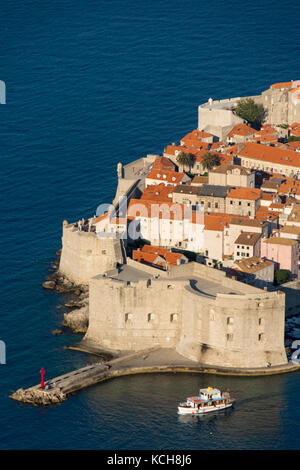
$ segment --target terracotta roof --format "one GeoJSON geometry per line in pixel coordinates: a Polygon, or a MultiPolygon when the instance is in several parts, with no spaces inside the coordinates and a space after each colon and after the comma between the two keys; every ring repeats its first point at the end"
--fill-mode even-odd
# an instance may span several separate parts
{"type": "Polygon", "coordinates": [[[276,209],[280,210],[284,208],[285,205],[281,203],[273,203],[268,207],[271,209],[276,209]]]}
{"type": "Polygon", "coordinates": [[[276,220],[281,215],[280,212],[270,211],[269,212],[268,207],[260,206],[262,207],[259,207],[257,211],[256,210],[255,218],[260,221],[268,222],[272,222],[276,220]]]}
{"type": "Polygon", "coordinates": [[[110,213],[108,212],[100,216],[98,216],[95,223],[97,223],[105,219],[109,216],[110,213]]]}
{"type": "Polygon", "coordinates": [[[163,156],[156,158],[155,162],[154,160],[153,168],[158,169],[167,169],[175,171],[176,167],[176,165],[169,159],[166,157],[163,156]]]}
{"type": "Polygon", "coordinates": [[[160,258],[157,254],[148,253],[144,253],[140,251],[136,250],[133,250],[132,257],[133,255],[133,260],[140,262],[142,261],[147,263],[150,264],[156,264],[161,265],[165,264],[163,262],[164,260],[160,258]]]}
{"type": "Polygon", "coordinates": [[[256,130],[245,124],[241,123],[242,124],[237,124],[229,133],[227,137],[233,137],[236,135],[243,136],[247,136],[252,135],[256,133],[256,130]]]}
{"type": "Polygon", "coordinates": [[[140,261],[149,262],[147,263],[155,264],[166,267],[167,264],[173,266],[177,265],[178,263],[184,256],[182,253],[173,252],[168,249],[157,246],[148,245],[144,245],[141,250],[133,250],[133,259],[140,261]]]}
{"type": "Polygon", "coordinates": [[[204,222],[205,230],[218,231],[223,231],[225,226],[228,226],[232,218],[232,214],[223,214],[211,213],[213,214],[204,215],[204,222]]]}
{"type": "Polygon", "coordinates": [[[291,82],[282,82],[274,84],[271,85],[271,88],[277,88],[275,89],[286,88],[291,88],[293,83],[293,81],[289,81],[291,82]]]}
{"type": "Polygon", "coordinates": [[[241,187],[239,188],[234,188],[230,190],[227,196],[228,198],[235,199],[253,200],[257,200],[259,199],[261,194],[261,190],[260,189],[252,188],[241,187]]]}
{"type": "Polygon", "coordinates": [[[158,170],[153,168],[149,173],[146,178],[147,179],[151,179],[163,181],[176,185],[180,183],[183,179],[185,175],[185,173],[172,171],[170,170],[158,170]]]}
{"type": "Polygon", "coordinates": [[[262,135],[255,137],[255,139],[254,140],[259,143],[260,142],[269,143],[273,143],[277,142],[278,138],[278,136],[270,135],[262,135]]]}
{"type": "Polygon", "coordinates": [[[165,257],[168,251],[168,249],[157,246],[149,245],[144,245],[141,250],[143,253],[147,253],[156,254],[160,256],[165,257]]]}
{"type": "Polygon", "coordinates": [[[234,170],[239,170],[241,175],[248,175],[254,172],[252,170],[239,165],[227,164],[225,163],[217,167],[210,171],[211,172],[216,173],[220,174],[218,173],[224,174],[228,172],[232,172],[234,170]]]}
{"type": "Polygon", "coordinates": [[[300,162],[299,153],[291,150],[287,150],[276,147],[267,146],[256,143],[248,142],[243,144],[243,148],[238,153],[239,156],[272,163],[289,166],[300,167],[300,162]]]}
{"type": "Polygon", "coordinates": [[[191,183],[192,184],[194,185],[199,184],[207,184],[208,182],[208,176],[202,176],[198,175],[194,177],[191,183]]]}
{"type": "Polygon", "coordinates": [[[272,201],[274,197],[274,194],[272,193],[262,192],[261,199],[264,200],[268,201],[272,201]]]}
{"type": "Polygon", "coordinates": [[[202,139],[210,137],[213,137],[213,135],[196,129],[194,130],[183,137],[180,142],[183,145],[189,146],[197,148],[201,148],[202,143],[203,145],[202,139]]]}
{"type": "Polygon", "coordinates": [[[286,245],[290,246],[298,244],[299,243],[295,240],[289,239],[290,238],[276,237],[271,237],[267,239],[263,239],[263,242],[269,244],[286,245]]]}
{"type": "Polygon", "coordinates": [[[200,193],[200,187],[198,186],[194,186],[186,184],[178,184],[174,189],[173,194],[184,194],[188,195],[190,194],[195,195],[199,195],[200,193]]]}
{"type": "Polygon", "coordinates": [[[230,224],[231,225],[239,225],[247,227],[262,227],[266,225],[266,223],[256,219],[247,219],[240,217],[234,216],[236,217],[232,217],[230,224]]]}
{"type": "Polygon", "coordinates": [[[275,264],[271,262],[273,261],[266,260],[256,257],[253,257],[249,258],[245,258],[241,260],[235,262],[235,268],[245,273],[250,273],[248,274],[254,273],[269,266],[275,264]]]}
{"type": "Polygon", "coordinates": [[[276,135],[277,137],[277,131],[272,127],[268,125],[267,127],[262,127],[260,131],[255,131],[255,136],[259,136],[276,135]]]}
{"type": "Polygon", "coordinates": [[[253,246],[258,242],[261,237],[261,235],[260,233],[250,232],[242,232],[235,241],[234,244],[242,245],[253,246]]]}
{"type": "Polygon", "coordinates": [[[141,197],[141,200],[154,200],[158,202],[161,201],[161,202],[168,201],[172,201],[172,195],[174,190],[174,186],[166,186],[165,184],[161,183],[160,184],[154,185],[148,185],[145,189],[141,197]]]}

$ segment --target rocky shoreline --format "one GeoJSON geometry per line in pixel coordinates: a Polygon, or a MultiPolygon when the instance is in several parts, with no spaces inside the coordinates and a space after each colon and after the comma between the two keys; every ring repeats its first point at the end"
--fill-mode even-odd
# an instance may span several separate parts
{"type": "MultiPolygon", "coordinates": [[[[62,250],[56,252],[57,259],[55,263],[56,268],[54,272],[46,276],[46,281],[42,283],[42,287],[48,290],[52,290],[62,294],[71,294],[76,297],[76,299],[69,301],[64,304],[64,308],[73,309],[63,315],[65,316],[61,326],[69,328],[75,333],[86,333],[88,328],[89,308],[89,293],[88,286],[84,285],[78,285],[73,282],[64,275],[59,272],[59,258],[62,250]]],[[[63,330],[57,329],[53,331],[53,335],[61,334],[63,330]]]]}

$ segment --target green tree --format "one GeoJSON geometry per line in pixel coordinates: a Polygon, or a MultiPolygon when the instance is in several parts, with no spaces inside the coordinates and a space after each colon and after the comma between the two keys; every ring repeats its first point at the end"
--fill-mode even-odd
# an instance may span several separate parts
{"type": "Polygon", "coordinates": [[[282,284],[289,281],[291,277],[290,275],[290,271],[285,269],[280,269],[275,271],[275,283],[278,285],[282,284]]]}
{"type": "Polygon", "coordinates": [[[255,103],[253,99],[249,98],[239,100],[235,109],[235,113],[240,117],[248,122],[253,128],[259,129],[265,116],[265,112],[263,106],[255,103]]]}
{"type": "Polygon", "coordinates": [[[300,141],[300,137],[296,136],[289,136],[288,138],[288,142],[293,142],[300,141]]]}
{"type": "Polygon", "coordinates": [[[202,160],[202,168],[209,171],[220,163],[219,156],[213,153],[207,152],[203,155],[202,160]]]}
{"type": "Polygon", "coordinates": [[[186,153],[183,151],[181,151],[177,156],[176,161],[184,167],[188,167],[190,169],[191,166],[193,161],[193,155],[190,153],[186,153]]]}

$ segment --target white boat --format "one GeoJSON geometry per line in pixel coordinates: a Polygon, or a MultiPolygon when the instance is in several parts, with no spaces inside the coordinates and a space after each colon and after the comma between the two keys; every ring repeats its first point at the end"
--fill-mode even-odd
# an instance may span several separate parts
{"type": "Polygon", "coordinates": [[[197,396],[188,397],[185,402],[180,403],[178,407],[178,414],[201,414],[216,411],[222,410],[226,408],[232,407],[235,400],[232,398],[228,392],[222,392],[216,388],[209,387],[199,390],[199,395],[197,396]]]}

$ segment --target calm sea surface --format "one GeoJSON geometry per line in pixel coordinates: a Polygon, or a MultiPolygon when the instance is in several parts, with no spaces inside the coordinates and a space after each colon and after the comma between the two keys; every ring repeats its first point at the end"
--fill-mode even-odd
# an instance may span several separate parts
{"type": "Polygon", "coordinates": [[[63,349],[64,345],[77,341],[81,337],[69,333],[56,337],[50,333],[61,324],[63,310],[55,308],[65,301],[61,296],[42,290],[41,285],[60,244],[62,219],[71,221],[94,214],[99,203],[112,201],[116,184],[116,165],[119,160],[125,163],[149,153],[160,153],[165,145],[177,140],[197,126],[197,105],[212,97],[216,99],[260,93],[274,82],[300,78],[300,56],[299,1],[293,0],[286,5],[271,1],[155,1],[88,0],[39,2],[6,1],[0,2],[0,79],[6,82],[8,104],[0,106],[1,210],[1,291],[0,338],[7,344],[7,365],[0,365],[0,449],[7,449],[252,449],[298,449],[300,445],[300,373],[266,378],[238,378],[198,375],[151,375],[120,378],[81,391],[61,405],[48,408],[31,407],[11,401],[7,396],[16,388],[29,386],[38,382],[40,368],[45,366],[47,378],[94,361],[92,357],[63,349]],[[207,384],[230,389],[238,401],[234,411],[201,419],[177,416],[176,408],[179,401],[207,384]]]}

